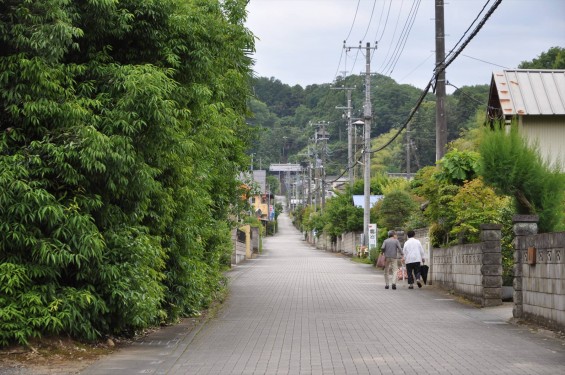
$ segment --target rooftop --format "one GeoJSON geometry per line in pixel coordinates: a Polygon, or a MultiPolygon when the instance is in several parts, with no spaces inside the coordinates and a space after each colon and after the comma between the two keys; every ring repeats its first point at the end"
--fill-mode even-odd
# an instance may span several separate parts
{"type": "MultiPolygon", "coordinates": [[[[516,69],[493,72],[491,83],[491,89],[489,97],[489,107],[500,108],[501,112],[497,115],[511,116],[518,115],[565,115],[565,70],[527,69],[516,69]]],[[[488,112],[494,113],[490,108],[488,112]]]]}

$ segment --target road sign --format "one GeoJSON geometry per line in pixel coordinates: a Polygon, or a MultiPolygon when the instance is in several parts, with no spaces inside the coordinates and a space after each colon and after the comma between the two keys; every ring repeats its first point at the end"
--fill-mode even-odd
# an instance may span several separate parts
{"type": "Polygon", "coordinates": [[[377,247],[377,242],[378,232],[377,225],[375,224],[369,224],[369,249],[377,247]]]}

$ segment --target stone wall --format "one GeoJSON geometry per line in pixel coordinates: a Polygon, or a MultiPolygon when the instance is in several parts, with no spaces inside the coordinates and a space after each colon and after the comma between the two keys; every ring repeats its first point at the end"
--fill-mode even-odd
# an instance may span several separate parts
{"type": "Polygon", "coordinates": [[[322,233],[316,240],[315,246],[318,249],[329,251],[334,251],[335,245],[336,244],[331,242],[331,236],[324,233],[322,233]]]}
{"type": "Polygon", "coordinates": [[[238,232],[246,234],[238,229],[232,229],[232,236],[233,250],[231,260],[231,264],[237,264],[245,260],[246,250],[246,243],[238,240],[238,232]]]}
{"type": "Polygon", "coordinates": [[[482,224],[481,229],[481,242],[477,244],[458,245],[447,248],[437,248],[431,249],[431,257],[429,279],[435,285],[447,290],[451,290],[483,306],[493,306],[501,304],[502,266],[501,248],[500,244],[501,236],[501,225],[495,224],[482,224]]]}
{"type": "Polygon", "coordinates": [[[332,242],[330,236],[323,233],[323,234],[317,237],[311,232],[306,232],[304,235],[304,239],[309,243],[313,245],[318,249],[328,251],[336,252],[340,252],[344,254],[352,256],[356,254],[356,247],[360,244],[360,240],[359,233],[344,233],[340,236],[339,236],[335,242],[332,242]]]}
{"type": "Polygon", "coordinates": [[[515,263],[514,270],[514,306],[513,313],[514,317],[534,321],[552,328],[565,329],[565,232],[537,234],[537,225],[538,217],[533,215],[516,215],[514,219],[515,248],[514,259],[515,263]]]}
{"type": "Polygon", "coordinates": [[[260,228],[258,227],[251,227],[250,239],[251,241],[251,252],[254,254],[258,254],[260,249],[260,243],[261,239],[260,234],[260,228]]]}
{"type": "Polygon", "coordinates": [[[249,225],[245,225],[232,230],[232,238],[233,248],[231,260],[231,264],[237,264],[246,259],[250,259],[259,252],[261,240],[260,231],[260,227],[252,227],[249,225]]]}
{"type": "Polygon", "coordinates": [[[356,250],[358,245],[360,245],[360,233],[349,232],[343,234],[338,238],[337,247],[337,251],[342,253],[348,255],[352,256],[356,254],[356,250]]]}

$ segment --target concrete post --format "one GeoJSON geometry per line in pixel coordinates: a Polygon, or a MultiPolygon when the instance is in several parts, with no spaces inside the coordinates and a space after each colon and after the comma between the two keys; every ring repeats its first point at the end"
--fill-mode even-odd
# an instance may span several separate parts
{"type": "Polygon", "coordinates": [[[537,234],[538,230],[537,224],[539,219],[538,215],[515,215],[513,218],[513,231],[515,236],[514,241],[514,265],[513,269],[514,273],[513,289],[514,287],[513,302],[514,300],[513,315],[514,318],[523,318],[523,281],[522,279],[524,270],[523,265],[526,261],[528,246],[526,238],[528,236],[537,234]]]}
{"type": "Polygon", "coordinates": [[[481,234],[481,250],[482,254],[481,273],[483,291],[482,304],[483,307],[502,305],[502,266],[501,243],[501,234],[502,224],[483,224],[480,226],[481,234]]]}

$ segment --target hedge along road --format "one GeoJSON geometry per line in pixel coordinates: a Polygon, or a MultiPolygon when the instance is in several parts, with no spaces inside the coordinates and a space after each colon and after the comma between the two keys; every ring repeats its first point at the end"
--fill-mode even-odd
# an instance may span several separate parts
{"type": "Polygon", "coordinates": [[[459,302],[448,294],[429,286],[409,290],[405,282],[400,282],[397,290],[385,290],[383,273],[368,265],[356,263],[344,256],[315,249],[305,242],[286,214],[279,216],[279,233],[264,240],[264,252],[255,259],[246,261],[229,272],[231,294],[218,316],[204,324],[199,330],[184,333],[182,325],[168,328],[148,337],[142,342],[99,361],[85,370],[83,374],[249,374],[529,374],[552,374],[565,373],[565,346],[562,340],[531,331],[525,326],[513,324],[509,321],[511,306],[478,309],[473,306],[459,302]]]}

